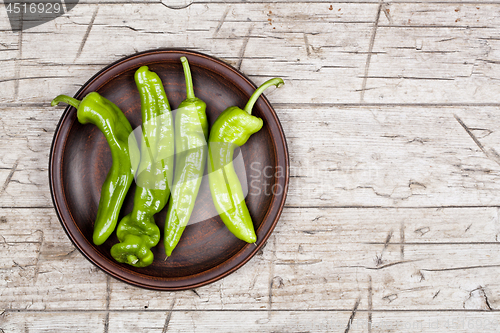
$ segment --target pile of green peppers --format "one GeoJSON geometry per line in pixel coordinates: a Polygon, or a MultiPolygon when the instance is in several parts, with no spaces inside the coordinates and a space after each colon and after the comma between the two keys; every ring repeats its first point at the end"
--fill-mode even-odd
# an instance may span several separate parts
{"type": "Polygon", "coordinates": [[[53,107],[62,101],[76,108],[78,121],[83,124],[95,124],[104,135],[110,148],[113,163],[102,186],[97,215],[94,224],[93,241],[95,245],[102,245],[115,230],[119,242],[111,247],[111,255],[116,261],[138,267],[149,266],[155,258],[151,249],[159,243],[160,231],[153,217],[168,204],[164,235],[165,256],[171,256],[191,216],[207,163],[209,186],[214,205],[225,225],[236,237],[248,243],[255,243],[257,239],[251,217],[245,202],[243,191],[232,162],[235,148],[244,145],[251,136],[262,128],[263,120],[251,114],[253,106],[263,92],[272,85],[280,87],[284,80],[276,78],[266,81],[253,93],[244,109],[234,106],[228,108],[219,115],[209,133],[205,102],[195,96],[189,63],[186,57],[181,57],[186,83],[186,99],[179,105],[174,119],[163,85],[158,75],[143,65],[137,70],[134,77],[141,99],[141,113],[143,122],[139,144],[129,122],[121,110],[113,103],[95,92],[89,93],[80,101],[64,95],[57,96],[52,102],[53,107]],[[133,211],[118,222],[119,214],[125,197],[135,177],[136,184],[133,211]]]}

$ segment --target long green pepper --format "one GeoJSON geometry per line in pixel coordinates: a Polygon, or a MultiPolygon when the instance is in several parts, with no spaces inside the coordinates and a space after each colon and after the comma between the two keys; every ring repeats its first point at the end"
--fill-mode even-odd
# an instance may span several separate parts
{"type": "Polygon", "coordinates": [[[209,140],[208,169],[209,185],[214,205],[222,220],[227,227],[236,237],[249,243],[255,243],[257,239],[250,214],[246,205],[241,185],[234,169],[233,160],[234,149],[245,144],[251,135],[259,131],[263,125],[263,120],[250,114],[255,103],[264,90],[273,85],[278,87],[285,83],[281,78],[275,78],[265,82],[254,92],[243,110],[235,106],[229,107],[219,115],[211,129],[209,140]]]}
{"type": "Polygon", "coordinates": [[[80,101],[65,95],[58,95],[50,105],[55,106],[61,102],[67,103],[77,109],[77,117],[80,123],[84,124],[91,123],[97,126],[104,135],[110,147],[113,163],[102,186],[97,215],[94,225],[93,238],[94,245],[102,245],[114,231],[125,196],[134,178],[134,174],[138,163],[139,151],[135,139],[128,140],[133,128],[121,110],[113,103],[95,92],[91,92],[80,101]]]}
{"type": "Polygon", "coordinates": [[[163,209],[169,197],[173,174],[174,138],[174,129],[170,106],[161,81],[157,74],[148,70],[148,66],[142,66],[135,72],[135,81],[141,97],[141,110],[143,122],[142,128],[141,153],[141,158],[136,178],[137,187],[134,198],[134,206],[132,212],[123,218],[117,226],[117,236],[120,242],[111,248],[111,255],[117,261],[137,267],[144,267],[150,265],[155,257],[150,249],[158,244],[160,237],[160,231],[155,223],[154,215],[163,209]]]}
{"type": "Polygon", "coordinates": [[[170,256],[177,244],[190,218],[196,200],[206,164],[207,150],[208,123],[206,113],[206,104],[200,99],[195,97],[190,69],[188,61],[185,57],[181,57],[185,77],[187,98],[180,104],[175,117],[175,139],[176,155],[174,185],[169,203],[166,221],[164,242],[166,255],[170,256]]]}

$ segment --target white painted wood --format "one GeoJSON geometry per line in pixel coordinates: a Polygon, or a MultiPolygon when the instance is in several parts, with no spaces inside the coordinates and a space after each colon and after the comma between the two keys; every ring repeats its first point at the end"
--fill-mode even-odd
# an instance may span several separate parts
{"type": "Polygon", "coordinates": [[[500,52],[497,1],[359,1],[339,2],[311,1],[212,1],[168,0],[163,3],[84,0],[65,16],[23,32],[10,32],[5,10],[0,10],[0,287],[0,331],[9,332],[184,332],[188,331],[255,332],[292,331],[329,332],[497,332],[500,325],[499,242],[499,192],[500,156],[498,66],[500,52]],[[283,76],[286,86],[266,94],[278,113],[289,144],[292,176],[286,208],[268,244],[244,267],[222,280],[194,291],[160,292],[139,289],[110,278],[87,261],[70,242],[59,223],[52,207],[47,176],[50,143],[64,107],[50,108],[49,101],[59,93],[74,94],[84,82],[102,67],[127,55],[157,47],[185,47],[213,55],[239,68],[257,84],[273,76],[283,76]]]}
{"type": "Polygon", "coordinates": [[[182,47],[204,52],[220,58],[237,67],[260,83],[273,76],[282,76],[287,83],[276,97],[275,102],[294,102],[298,103],[344,101],[359,99],[363,70],[374,19],[378,8],[376,4],[353,4],[345,3],[330,10],[330,4],[323,3],[303,4],[257,4],[195,4],[183,10],[172,10],[160,4],[150,4],[142,6],[128,4],[110,5],[79,5],[68,15],[26,31],[21,35],[23,60],[17,62],[21,67],[18,94],[13,91],[0,96],[0,102],[48,102],[52,96],[61,93],[72,93],[101,67],[126,55],[139,51],[164,47],[182,47]],[[60,43],[51,42],[69,33],[75,37],[60,43]],[[89,25],[96,10],[98,11],[88,34],[89,25]]]}
{"type": "Polygon", "coordinates": [[[286,133],[291,152],[291,171],[292,176],[288,206],[390,206],[395,207],[497,205],[496,195],[484,194],[497,186],[499,164],[496,156],[499,140],[494,133],[497,108],[388,106],[338,107],[325,107],[310,109],[290,106],[290,110],[279,112],[286,133]],[[474,142],[471,135],[477,139],[483,150],[474,142]],[[470,136],[460,121],[468,128],[470,136]]]}
{"type": "MultiPolygon", "coordinates": [[[[274,98],[274,102],[317,103],[350,103],[363,101],[373,103],[471,103],[478,102],[497,103],[498,86],[495,79],[498,45],[496,38],[498,31],[494,17],[487,14],[498,11],[498,4],[450,4],[443,9],[442,4],[393,3],[385,5],[378,15],[378,4],[370,3],[359,4],[347,3],[331,5],[325,3],[269,4],[258,3],[248,4],[196,3],[185,9],[175,11],[160,4],[136,5],[129,4],[79,5],[68,14],[53,21],[28,30],[18,38],[17,34],[9,34],[7,43],[23,54],[16,62],[13,72],[2,73],[2,79],[11,80],[19,73],[20,81],[4,81],[5,93],[2,97],[2,102],[47,102],[49,95],[61,92],[72,93],[99,68],[128,54],[158,47],[186,47],[211,54],[239,67],[258,83],[274,75],[283,76],[288,83],[274,98]],[[58,37],[71,34],[72,38],[60,43],[58,37]],[[151,19],[158,11],[162,14],[161,19],[151,19]],[[370,48],[370,41],[374,35],[376,41],[370,48]],[[204,17],[201,21],[190,17],[204,17]],[[22,49],[16,46],[22,41],[22,49]],[[367,68],[366,61],[369,56],[370,60],[367,68]],[[95,19],[89,27],[95,12],[95,19]]],[[[5,53],[6,59],[13,59],[12,55],[5,53]]]]}
{"type": "Polygon", "coordinates": [[[98,332],[103,330],[106,315],[102,313],[85,312],[39,313],[41,312],[27,313],[6,312],[0,316],[0,324],[5,332],[42,332],[47,333],[56,331],[61,332],[98,332]]]}
{"type": "MultiPolygon", "coordinates": [[[[496,116],[498,107],[447,106],[443,107],[394,106],[307,106],[283,105],[277,104],[276,109],[285,131],[290,152],[291,176],[289,195],[287,201],[287,206],[323,206],[327,207],[366,206],[399,207],[484,206],[498,205],[497,195],[499,188],[500,157],[496,156],[500,148],[500,120],[496,116]],[[477,145],[460,122],[464,124],[481,146],[477,145]]],[[[54,108],[46,107],[1,107],[0,124],[6,128],[1,137],[7,139],[10,144],[0,147],[0,182],[4,182],[14,170],[8,183],[0,195],[0,206],[5,207],[50,207],[51,203],[47,174],[48,158],[52,137],[63,107],[54,108]]],[[[258,176],[260,171],[249,170],[250,176],[258,176]]]]}
{"type": "MultiPolygon", "coordinates": [[[[191,291],[169,293],[143,290],[109,278],[92,266],[70,243],[59,224],[52,209],[19,209],[3,210],[0,233],[4,237],[1,267],[5,280],[2,296],[2,308],[23,310],[106,309],[134,311],[167,310],[173,305],[177,310],[239,310],[293,309],[297,310],[340,309],[348,312],[350,308],[345,301],[360,299],[359,309],[369,310],[369,298],[374,309],[481,309],[486,303],[466,303],[472,291],[482,288],[490,306],[495,309],[500,302],[499,295],[500,286],[496,274],[500,263],[494,255],[500,246],[496,239],[499,229],[497,208],[409,209],[381,209],[287,208],[273,235],[263,251],[237,272],[214,284],[191,291]],[[108,304],[106,293],[110,289],[108,304]]],[[[483,297],[481,293],[473,297],[483,297]]]]}
{"type": "Polygon", "coordinates": [[[477,102],[498,103],[500,85],[494,82],[499,76],[498,55],[498,32],[492,16],[486,13],[499,12],[496,5],[475,4],[468,4],[442,7],[436,4],[392,4],[385,7],[390,14],[381,14],[368,73],[364,101],[376,103],[472,103],[477,102]]]}
{"type": "MultiPolygon", "coordinates": [[[[349,332],[400,332],[441,332],[445,331],[454,332],[496,332],[500,323],[496,313],[438,312],[374,312],[370,314],[361,310],[357,312],[352,321],[349,321],[351,312],[321,311],[285,311],[267,313],[263,311],[249,311],[241,313],[230,311],[219,312],[195,311],[187,311],[159,312],[144,311],[146,312],[110,312],[108,331],[118,332],[187,332],[212,331],[216,330],[222,332],[257,332],[288,331],[291,326],[309,332],[344,332],[347,327],[347,323],[351,322],[349,332]],[[369,314],[372,318],[370,326],[367,321],[369,314]]],[[[88,328],[97,331],[106,330],[104,323],[107,314],[102,312],[93,312],[87,313],[69,312],[57,313],[49,312],[39,313],[11,313],[4,315],[2,322],[9,331],[50,332],[54,329],[63,332],[83,332],[88,328]],[[89,323],[85,328],[74,324],[78,321],[89,323]]]]}

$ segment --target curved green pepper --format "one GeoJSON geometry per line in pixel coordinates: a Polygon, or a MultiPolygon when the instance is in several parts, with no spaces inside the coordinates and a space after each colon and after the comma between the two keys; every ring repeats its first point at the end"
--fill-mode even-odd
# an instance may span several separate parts
{"type": "Polygon", "coordinates": [[[144,267],[150,265],[154,258],[151,248],[157,245],[160,239],[160,231],[155,222],[153,216],[164,208],[169,197],[173,174],[174,140],[174,130],[170,106],[161,81],[157,74],[148,70],[148,66],[142,66],[135,72],[135,81],[141,97],[141,110],[143,122],[142,128],[141,153],[141,159],[136,178],[137,186],[134,199],[134,206],[132,212],[123,218],[117,226],[117,236],[120,242],[111,248],[111,255],[117,261],[137,267],[144,267]]]}
{"type": "Polygon", "coordinates": [[[165,227],[165,233],[164,242],[166,254],[169,257],[177,244],[190,218],[197,196],[203,175],[206,162],[207,150],[208,123],[205,111],[207,105],[202,100],[195,97],[193,87],[192,79],[188,61],[185,57],[181,57],[186,82],[187,98],[179,106],[175,119],[175,139],[176,155],[174,185],[172,191],[169,203],[165,227]]]}
{"type": "Polygon", "coordinates": [[[104,135],[110,147],[113,163],[102,186],[97,215],[94,225],[93,240],[94,244],[99,245],[103,244],[115,229],[121,207],[127,192],[134,178],[134,171],[137,167],[139,153],[136,140],[129,140],[129,136],[132,132],[132,127],[122,111],[113,103],[95,92],[91,92],[83,98],[81,102],[68,96],[63,95],[57,96],[50,105],[54,106],[62,102],[69,104],[77,109],[77,117],[80,123],[84,124],[91,123],[97,126],[104,135]]]}
{"type": "Polygon", "coordinates": [[[255,243],[257,239],[254,229],[253,223],[246,205],[241,185],[233,166],[233,154],[236,146],[241,146],[246,143],[250,136],[260,130],[263,125],[263,120],[251,115],[253,106],[263,91],[272,85],[281,86],[284,82],[278,77],[265,82],[254,92],[243,110],[235,106],[228,108],[219,115],[211,129],[209,140],[208,169],[209,185],[213,201],[216,209],[225,225],[236,237],[249,243],[255,243]]]}

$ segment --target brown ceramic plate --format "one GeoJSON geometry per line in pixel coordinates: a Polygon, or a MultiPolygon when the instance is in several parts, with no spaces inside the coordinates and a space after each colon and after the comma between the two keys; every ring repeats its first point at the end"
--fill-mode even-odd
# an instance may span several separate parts
{"type": "MultiPolygon", "coordinates": [[[[93,263],[114,277],[137,286],[160,290],[180,290],[194,288],[213,282],[233,272],[247,262],[263,246],[276,225],[284,206],[289,178],[289,166],[287,146],[282,128],[275,112],[266,97],[258,99],[252,113],[264,120],[264,127],[241,148],[249,191],[246,202],[254,222],[258,240],[256,244],[247,244],[233,236],[214,212],[212,200],[206,183],[202,184],[193,213],[201,222],[187,226],[178,245],[170,258],[166,262],[163,244],[163,230],[166,213],[166,208],[156,216],[156,221],[162,232],[162,240],[153,250],[155,257],[153,264],[144,268],[136,268],[115,262],[110,255],[110,247],[118,241],[114,233],[102,246],[95,246],[92,241],[93,222],[96,216],[101,187],[112,162],[107,141],[94,125],[81,125],[77,120],[75,107],[66,108],[56,129],[50,156],[49,174],[52,197],[57,214],[67,234],[79,250],[93,263]]],[[[184,50],[167,49],[150,51],[127,57],[101,70],[80,89],[75,97],[80,99],[90,92],[95,91],[117,104],[128,118],[133,128],[141,125],[140,99],[133,77],[137,68],[145,64],[162,79],[169,101],[174,109],[185,97],[185,85],[180,56],[186,56],[190,62],[196,95],[207,103],[207,115],[211,126],[223,110],[234,104],[243,108],[256,86],[239,71],[219,60],[203,54],[184,50]]],[[[120,219],[132,210],[135,187],[133,183],[122,207],[120,219]]]]}

